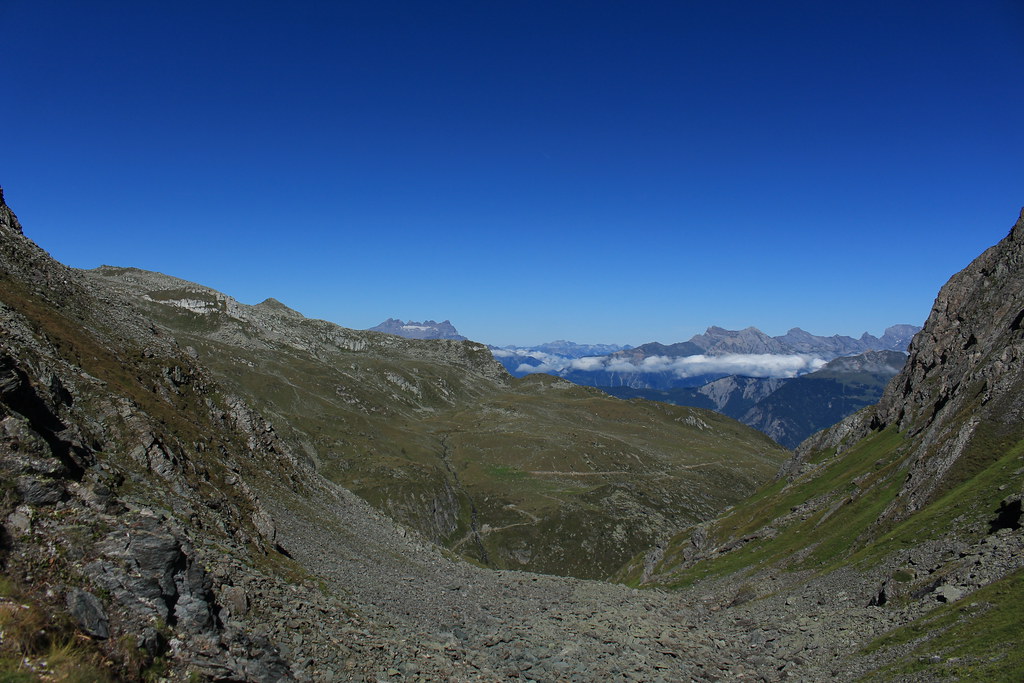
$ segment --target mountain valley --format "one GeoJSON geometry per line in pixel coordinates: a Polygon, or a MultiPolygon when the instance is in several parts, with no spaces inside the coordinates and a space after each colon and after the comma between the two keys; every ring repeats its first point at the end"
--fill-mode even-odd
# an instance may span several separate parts
{"type": "MultiPolygon", "coordinates": [[[[1024,671],[1018,650],[1024,540],[1020,521],[1024,479],[1024,328],[1024,213],[1008,236],[949,282],[881,400],[802,443],[792,456],[756,430],[710,410],[613,397],[545,374],[513,378],[481,344],[457,340],[413,340],[311,320],[272,299],[251,307],[201,285],[129,267],[76,271],[53,260],[28,239],[0,193],[0,464],[3,474],[0,604],[0,671],[14,680],[479,680],[592,681],[936,679],[945,675],[1016,681],[1024,671]]],[[[892,355],[840,360],[819,379],[883,375],[898,364],[892,355]]],[[[815,373],[773,387],[725,385],[701,395],[713,403],[744,391],[755,406],[815,373]]]]}
{"type": "MultiPolygon", "coordinates": [[[[618,398],[634,398],[714,410],[761,431],[789,450],[812,434],[879,400],[886,383],[898,372],[906,358],[904,351],[921,327],[905,324],[889,326],[880,338],[866,333],[857,339],[843,335],[817,336],[795,327],[785,334],[773,338],[757,329],[729,330],[715,326],[685,342],[666,345],[654,342],[635,347],[610,344],[582,344],[561,340],[531,347],[488,347],[496,360],[513,376],[520,378],[540,373],[561,377],[581,386],[592,386],[618,398]],[[800,379],[784,391],[777,391],[794,379],[800,379]]],[[[390,319],[371,329],[412,339],[464,339],[448,321],[416,323],[390,319]]]]}
{"type": "Polygon", "coordinates": [[[605,579],[634,553],[667,533],[712,516],[771,477],[785,453],[762,435],[706,411],[615,401],[597,391],[545,376],[510,378],[482,345],[454,340],[408,341],[391,335],[350,330],[304,317],[274,301],[248,307],[218,292],[166,276],[130,269],[104,267],[83,274],[96,291],[139,302],[146,318],[157,323],[212,372],[218,384],[245,398],[275,425],[276,432],[321,473],[431,539],[486,565],[605,579]]]}

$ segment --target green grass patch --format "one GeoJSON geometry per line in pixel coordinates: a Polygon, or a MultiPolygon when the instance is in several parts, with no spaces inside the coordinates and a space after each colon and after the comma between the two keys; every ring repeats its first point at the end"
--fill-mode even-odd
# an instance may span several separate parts
{"type": "Polygon", "coordinates": [[[1021,635],[1024,631],[1024,569],[1018,571],[974,593],[965,600],[942,606],[925,616],[872,642],[863,652],[867,654],[911,643],[919,642],[907,656],[869,676],[867,680],[887,680],[899,675],[922,674],[931,679],[973,680],[1010,683],[1024,680],[1024,648],[1020,647],[1021,635]]]}
{"type": "Polygon", "coordinates": [[[791,483],[776,481],[742,504],[716,524],[711,534],[720,543],[755,537],[738,548],[696,565],[683,572],[672,582],[673,586],[688,585],[702,578],[755,569],[759,564],[785,562],[803,550],[814,548],[797,566],[822,571],[842,561],[855,549],[859,538],[877,520],[878,516],[895,495],[901,479],[898,475],[903,438],[893,427],[870,436],[848,452],[825,462],[821,468],[791,483]],[[805,517],[791,517],[783,523],[782,519],[799,510],[800,504],[817,499],[821,504],[805,517]],[[776,535],[765,534],[765,528],[776,524],[776,535]]]}
{"type": "MultiPolygon", "coordinates": [[[[1007,452],[1024,439],[1024,424],[1017,420],[986,419],[981,422],[974,431],[966,448],[943,478],[935,495],[940,496],[970,480],[977,474],[986,470],[1002,454],[1007,452]]],[[[961,409],[957,416],[958,422],[957,426],[980,414],[999,415],[1012,414],[1015,409],[1013,402],[1024,389],[1020,384],[1001,398],[996,405],[990,405],[982,408],[980,395],[986,385],[979,379],[967,392],[975,393],[976,398],[961,409]]]]}
{"type": "MultiPolygon", "coordinates": [[[[729,519],[735,520],[725,529],[730,536],[749,533],[788,513],[795,507],[805,502],[822,496],[841,492],[854,493],[858,487],[854,480],[871,473],[876,473],[894,462],[896,449],[902,442],[902,437],[893,427],[866,438],[854,448],[839,457],[835,457],[821,468],[787,486],[781,481],[776,483],[763,495],[756,496],[740,507],[729,519]]],[[[866,488],[869,482],[862,482],[859,488],[866,488]]]]}
{"type": "MultiPolygon", "coordinates": [[[[899,549],[912,547],[925,539],[931,539],[949,531],[961,517],[967,522],[988,516],[995,517],[999,504],[1010,489],[1000,490],[1000,486],[1023,479],[1021,474],[1013,474],[1021,469],[1021,461],[1024,456],[1024,439],[1014,444],[984,470],[950,490],[880,537],[876,542],[860,551],[853,559],[874,562],[899,549]]],[[[981,529],[974,533],[985,533],[988,529],[981,529]]]]}

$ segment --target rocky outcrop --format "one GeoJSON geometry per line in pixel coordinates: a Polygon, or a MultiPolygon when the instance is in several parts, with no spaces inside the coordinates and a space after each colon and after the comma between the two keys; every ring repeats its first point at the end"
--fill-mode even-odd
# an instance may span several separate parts
{"type": "Polygon", "coordinates": [[[0,186],[0,226],[19,235],[24,234],[19,221],[12,211],[5,203],[3,193],[3,188],[0,186]]]}
{"type": "Polygon", "coordinates": [[[940,290],[924,327],[911,343],[908,360],[900,373],[889,383],[878,404],[801,443],[794,460],[797,464],[816,451],[832,448],[841,453],[866,435],[890,425],[918,438],[922,444],[916,451],[914,473],[902,489],[899,515],[921,507],[971,445],[981,418],[1000,426],[1002,440],[1021,422],[1022,382],[1016,361],[1022,357],[1022,318],[1024,314],[1024,210],[1006,238],[989,249],[956,275],[940,290]]]}
{"type": "Polygon", "coordinates": [[[941,288],[923,330],[914,337],[904,369],[890,382],[878,405],[849,424],[838,426],[799,447],[797,459],[825,446],[834,445],[840,450],[869,433],[891,425],[915,440],[915,449],[909,460],[908,476],[892,506],[882,516],[902,518],[925,505],[939,491],[947,489],[984,466],[1000,444],[1011,443],[1024,434],[1024,323],[1024,210],[1006,238],[982,254],[941,288]]]}
{"type": "Polygon", "coordinates": [[[1022,209],[1021,217],[1002,241],[985,252],[949,281],[939,292],[928,320],[911,345],[909,362],[880,402],[877,413],[879,422],[919,432],[957,411],[958,404],[968,397],[968,389],[975,389],[983,407],[1015,387],[1014,377],[1020,369],[1013,363],[1024,335],[1024,227],[1024,213],[1022,209]]]}

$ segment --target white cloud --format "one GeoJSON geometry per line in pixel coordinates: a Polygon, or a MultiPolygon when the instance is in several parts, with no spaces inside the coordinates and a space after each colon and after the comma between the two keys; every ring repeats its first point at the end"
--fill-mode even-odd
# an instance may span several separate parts
{"type": "Polygon", "coordinates": [[[648,374],[671,373],[680,378],[716,374],[758,377],[792,377],[819,369],[826,363],[823,359],[807,355],[745,354],[728,354],[715,356],[697,355],[683,357],[647,356],[637,363],[625,358],[602,356],[573,359],[537,352],[526,354],[541,361],[541,365],[533,366],[525,363],[519,366],[518,372],[543,373],[557,374],[569,370],[593,372],[602,371],[624,374],[648,374]]]}
{"type": "Polygon", "coordinates": [[[569,362],[571,368],[575,370],[590,371],[598,371],[604,369],[606,361],[604,357],[582,357],[584,358],[572,359],[569,362]]]}
{"type": "Polygon", "coordinates": [[[740,375],[754,377],[793,377],[819,368],[825,363],[822,359],[804,355],[746,354],[727,354],[720,356],[711,356],[699,355],[673,359],[670,370],[679,377],[688,377],[697,375],[716,374],[740,375]]]}

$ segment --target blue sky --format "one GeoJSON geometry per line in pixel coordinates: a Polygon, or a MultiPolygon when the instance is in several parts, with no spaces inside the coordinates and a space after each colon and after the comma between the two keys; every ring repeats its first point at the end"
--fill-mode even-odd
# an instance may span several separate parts
{"type": "Polygon", "coordinates": [[[198,281],[251,304],[273,296],[307,315],[362,329],[388,318],[451,320],[467,337],[494,344],[533,344],[555,339],[630,344],[682,341],[712,324],[779,334],[796,325],[817,334],[880,334],[889,323],[922,323],[941,284],[1005,235],[1024,202],[1024,4],[1014,0],[963,2],[703,2],[517,1],[217,2],[0,0],[3,147],[0,156],[0,183],[31,238],[71,266],[132,265],[198,281]]]}

